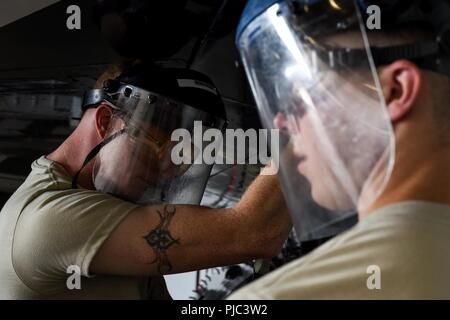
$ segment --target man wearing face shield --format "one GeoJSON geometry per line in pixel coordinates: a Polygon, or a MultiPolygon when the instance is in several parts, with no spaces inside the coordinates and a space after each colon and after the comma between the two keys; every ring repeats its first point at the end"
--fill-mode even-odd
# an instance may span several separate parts
{"type": "Polygon", "coordinates": [[[174,146],[170,134],[178,128],[192,134],[194,121],[201,121],[204,127],[223,129],[226,117],[223,104],[217,90],[209,79],[200,73],[184,69],[164,69],[140,63],[108,77],[101,88],[87,92],[83,104],[84,114],[79,125],[68,139],[53,153],[34,162],[31,174],[5,205],[0,216],[0,239],[2,256],[0,260],[0,298],[5,299],[164,299],[169,297],[162,275],[237,263],[260,257],[271,257],[278,253],[292,226],[276,176],[260,176],[250,187],[237,206],[229,209],[206,208],[199,205],[211,167],[194,161],[199,155],[200,146],[191,143],[182,156],[192,161],[179,164],[170,161],[174,146]]]}
{"type": "Polygon", "coordinates": [[[448,105],[450,82],[450,2],[443,0],[424,1],[300,0],[272,1],[249,1],[238,31],[237,42],[257,102],[261,117],[267,127],[280,128],[288,141],[280,156],[281,179],[296,230],[301,238],[309,238],[325,232],[336,223],[358,212],[358,224],[305,257],[286,266],[236,293],[233,299],[450,299],[449,275],[450,263],[450,190],[448,165],[450,160],[450,110],[448,105]],[[381,29],[368,30],[369,21],[374,18],[367,14],[375,9],[381,9],[381,29]],[[312,204],[321,207],[328,212],[320,217],[306,208],[312,204]]]}

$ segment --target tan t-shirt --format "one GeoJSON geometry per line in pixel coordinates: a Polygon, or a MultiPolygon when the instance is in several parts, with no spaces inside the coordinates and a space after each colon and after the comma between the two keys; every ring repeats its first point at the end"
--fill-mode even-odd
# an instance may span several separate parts
{"type": "Polygon", "coordinates": [[[90,275],[89,268],[91,261],[102,244],[123,219],[138,206],[103,193],[82,189],[72,189],[70,176],[61,165],[42,157],[32,164],[32,171],[25,181],[7,202],[0,213],[0,299],[167,299],[169,296],[162,277],[147,278],[116,276],[90,275]],[[77,271],[81,272],[80,290],[76,289],[69,290],[67,282],[71,288],[77,287],[77,271]]]}
{"type": "Polygon", "coordinates": [[[303,258],[289,264],[236,292],[230,299],[450,299],[450,206],[423,202],[405,202],[383,208],[373,213],[351,230],[335,238],[303,258]]]}

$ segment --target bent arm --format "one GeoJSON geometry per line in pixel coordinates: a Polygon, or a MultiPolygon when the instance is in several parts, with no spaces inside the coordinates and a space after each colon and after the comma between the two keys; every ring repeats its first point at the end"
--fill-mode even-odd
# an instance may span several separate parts
{"type": "Polygon", "coordinates": [[[133,275],[155,275],[184,272],[216,266],[234,264],[256,258],[265,258],[275,256],[279,251],[291,228],[291,223],[276,176],[259,176],[249,188],[238,205],[229,209],[215,209],[198,206],[180,205],[165,205],[139,208],[131,212],[119,225],[101,247],[92,261],[90,268],[91,273],[98,274],[133,275]]]}

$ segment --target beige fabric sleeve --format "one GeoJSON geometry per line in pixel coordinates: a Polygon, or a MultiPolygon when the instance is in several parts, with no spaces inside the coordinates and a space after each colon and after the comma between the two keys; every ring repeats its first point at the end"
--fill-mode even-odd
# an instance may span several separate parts
{"type": "Polygon", "coordinates": [[[106,194],[87,190],[63,190],[46,192],[29,204],[22,213],[16,227],[14,238],[12,257],[14,268],[17,274],[25,284],[33,290],[42,293],[50,293],[61,289],[66,286],[67,270],[69,266],[75,266],[80,269],[82,276],[90,277],[89,268],[91,261],[103,243],[124,218],[137,206],[106,194]]]}

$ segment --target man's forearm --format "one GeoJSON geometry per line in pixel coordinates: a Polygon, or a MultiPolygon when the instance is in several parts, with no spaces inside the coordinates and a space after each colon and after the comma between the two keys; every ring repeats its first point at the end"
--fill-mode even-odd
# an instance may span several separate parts
{"type": "Polygon", "coordinates": [[[219,209],[190,206],[167,206],[159,210],[160,222],[157,227],[152,229],[145,238],[156,254],[156,261],[160,273],[185,271],[184,267],[193,268],[239,263],[248,259],[259,258],[269,258],[278,254],[292,226],[277,176],[259,176],[251,185],[243,196],[241,201],[234,208],[226,209],[219,209]],[[161,239],[165,239],[167,246],[162,246],[161,239]]]}
{"type": "Polygon", "coordinates": [[[241,200],[233,209],[219,209],[199,207],[177,206],[165,206],[162,215],[160,213],[161,220],[156,229],[152,229],[146,239],[155,252],[162,253],[156,256],[159,267],[167,268],[166,272],[177,271],[180,264],[176,263],[173,271],[169,258],[173,258],[177,261],[184,260],[184,264],[193,266],[197,265],[203,267],[242,262],[247,259],[276,256],[279,252],[292,227],[290,218],[278,180],[277,176],[259,176],[246,191],[241,200]],[[168,243],[168,247],[161,247],[161,241],[156,241],[162,236],[168,243]],[[187,251],[191,252],[190,256],[185,255],[187,251]],[[195,209],[195,215],[192,214],[195,209]]]}
{"type": "Polygon", "coordinates": [[[94,273],[122,275],[151,275],[184,272],[216,266],[234,264],[256,258],[269,258],[277,254],[291,228],[291,224],[280,188],[276,177],[262,176],[256,179],[235,208],[225,209],[217,209],[186,205],[163,205],[137,208],[128,215],[103,244],[92,262],[90,271],[94,273]]]}

